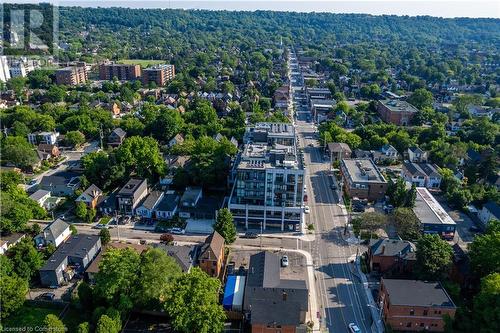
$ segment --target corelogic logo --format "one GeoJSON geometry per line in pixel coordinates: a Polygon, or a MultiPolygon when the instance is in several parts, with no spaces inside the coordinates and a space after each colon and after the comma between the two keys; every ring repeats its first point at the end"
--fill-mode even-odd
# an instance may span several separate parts
{"type": "Polygon", "coordinates": [[[59,22],[58,7],[54,5],[45,3],[37,4],[0,4],[0,18],[1,36],[0,55],[27,56],[46,56],[50,55],[54,56],[58,48],[58,28],[59,22]]]}

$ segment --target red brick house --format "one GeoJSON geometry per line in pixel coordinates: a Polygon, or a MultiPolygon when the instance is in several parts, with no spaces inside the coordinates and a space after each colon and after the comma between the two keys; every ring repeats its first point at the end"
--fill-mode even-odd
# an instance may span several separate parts
{"type": "Polygon", "coordinates": [[[452,319],[455,315],[456,307],[451,298],[439,282],[433,282],[414,280],[386,279],[382,278],[379,296],[379,300],[382,305],[382,317],[386,325],[389,325],[394,331],[416,331],[443,332],[445,324],[443,316],[448,314],[452,319]]]}
{"type": "Polygon", "coordinates": [[[199,258],[199,267],[209,275],[213,277],[220,277],[223,270],[224,261],[224,257],[225,243],[224,238],[215,230],[211,235],[207,237],[203,246],[202,246],[199,258]]]}
{"type": "Polygon", "coordinates": [[[377,111],[383,121],[394,124],[400,126],[405,126],[410,125],[413,117],[419,110],[413,106],[405,101],[395,100],[379,100],[377,104],[377,111]]]}
{"type": "Polygon", "coordinates": [[[411,272],[416,259],[415,253],[416,247],[412,242],[395,239],[378,239],[376,240],[372,240],[368,249],[368,257],[370,270],[381,274],[396,275],[402,275],[411,272]]]}

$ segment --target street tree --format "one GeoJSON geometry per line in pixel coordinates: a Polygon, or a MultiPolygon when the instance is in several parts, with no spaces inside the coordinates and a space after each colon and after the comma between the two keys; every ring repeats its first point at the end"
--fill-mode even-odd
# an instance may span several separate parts
{"type": "Polygon", "coordinates": [[[416,260],[416,266],[415,268],[417,276],[421,279],[428,280],[439,280],[445,277],[451,265],[453,252],[451,247],[448,243],[444,241],[436,234],[431,235],[424,235],[417,241],[416,260]]]}
{"type": "Polygon", "coordinates": [[[226,243],[229,244],[233,243],[236,239],[236,233],[237,235],[236,227],[234,223],[234,219],[232,213],[227,208],[223,208],[218,211],[216,223],[214,225],[214,229],[224,238],[226,243]]]}
{"type": "Polygon", "coordinates": [[[414,213],[410,208],[401,207],[394,210],[394,221],[397,232],[399,236],[404,240],[416,240],[420,237],[421,231],[420,222],[414,213]]]}
{"type": "Polygon", "coordinates": [[[77,130],[73,131],[70,131],[65,134],[65,136],[64,140],[65,144],[70,146],[73,147],[80,147],[84,142],[85,144],[85,138],[84,134],[77,130]]]}
{"type": "Polygon", "coordinates": [[[219,298],[220,280],[210,277],[199,268],[195,266],[189,273],[181,275],[174,285],[173,292],[167,299],[165,303],[165,310],[172,319],[172,323],[176,331],[186,333],[195,332],[204,333],[221,332],[223,328],[225,317],[224,311],[218,301],[219,298]]]}
{"type": "Polygon", "coordinates": [[[45,317],[44,322],[44,330],[45,332],[56,333],[66,332],[68,330],[67,329],[63,323],[56,315],[52,314],[49,314],[45,317]]]}
{"type": "Polygon", "coordinates": [[[87,216],[87,208],[86,204],[82,201],[78,201],[75,208],[75,215],[81,220],[85,221],[87,216]]]}
{"type": "Polygon", "coordinates": [[[100,230],[99,234],[101,241],[102,245],[105,246],[110,242],[111,238],[111,237],[109,229],[105,228],[104,228],[100,230]]]}

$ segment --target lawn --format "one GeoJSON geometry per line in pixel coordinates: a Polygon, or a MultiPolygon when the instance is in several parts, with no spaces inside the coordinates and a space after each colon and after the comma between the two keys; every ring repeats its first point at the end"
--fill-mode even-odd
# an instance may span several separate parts
{"type": "Polygon", "coordinates": [[[118,63],[127,64],[138,64],[142,66],[140,67],[147,67],[153,65],[166,63],[165,61],[161,60],[153,60],[135,59],[122,59],[124,60],[119,60],[118,63]]]}
{"type": "Polygon", "coordinates": [[[32,328],[39,327],[43,325],[44,318],[49,314],[55,314],[57,317],[62,310],[62,308],[48,307],[37,307],[25,303],[15,314],[13,314],[4,320],[2,323],[4,330],[8,328],[32,328]]]}

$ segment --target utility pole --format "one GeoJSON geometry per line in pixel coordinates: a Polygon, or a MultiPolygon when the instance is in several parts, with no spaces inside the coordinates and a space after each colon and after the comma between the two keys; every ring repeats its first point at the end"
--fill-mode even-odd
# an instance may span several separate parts
{"type": "Polygon", "coordinates": [[[260,225],[261,232],[260,235],[260,249],[262,252],[262,245],[263,229],[263,223],[261,220],[260,225]]]}
{"type": "Polygon", "coordinates": [[[103,149],[103,134],[102,123],[100,126],[100,145],[102,151],[103,149]]]}

